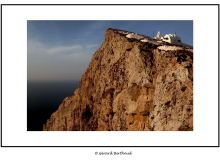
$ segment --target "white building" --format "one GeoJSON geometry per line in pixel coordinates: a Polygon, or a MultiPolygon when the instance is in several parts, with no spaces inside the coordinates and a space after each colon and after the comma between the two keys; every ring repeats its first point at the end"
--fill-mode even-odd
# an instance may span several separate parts
{"type": "Polygon", "coordinates": [[[142,42],[146,42],[151,43],[156,45],[163,44],[165,43],[163,42],[166,42],[180,45],[185,46],[187,46],[192,47],[189,45],[185,44],[181,42],[181,38],[179,37],[175,34],[167,34],[163,37],[161,37],[161,35],[160,30],[157,34],[157,36],[152,38],[142,35],[138,35],[140,34],[130,32],[126,32],[126,37],[129,38],[133,38],[141,41],[142,42]]]}
{"type": "Polygon", "coordinates": [[[169,43],[178,44],[183,44],[181,42],[181,38],[176,35],[177,34],[166,34],[163,38],[162,40],[169,43]]]}
{"type": "Polygon", "coordinates": [[[156,39],[158,43],[160,41],[171,43],[180,45],[184,46],[188,46],[191,47],[191,46],[181,42],[181,38],[179,37],[175,34],[167,34],[163,37],[161,37],[161,35],[160,30],[155,38],[154,36],[153,39],[156,39]]]}
{"type": "Polygon", "coordinates": [[[159,31],[156,38],[159,39],[161,39],[161,35],[160,31],[159,31]]]}

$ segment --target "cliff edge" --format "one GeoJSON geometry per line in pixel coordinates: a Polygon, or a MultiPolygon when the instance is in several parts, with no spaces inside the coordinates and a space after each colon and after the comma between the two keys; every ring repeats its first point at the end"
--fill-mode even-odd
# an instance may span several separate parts
{"type": "MultiPolygon", "coordinates": [[[[139,40],[131,38],[127,38],[125,33],[119,30],[107,28],[105,35],[105,40],[100,47],[94,54],[86,71],[82,77],[78,88],[73,95],[64,99],[58,110],[54,112],[43,127],[43,131],[193,131],[193,55],[192,50],[179,46],[174,49],[165,49],[158,44],[147,42],[143,42],[139,40]]],[[[174,47],[171,43],[169,47],[174,47]]]]}

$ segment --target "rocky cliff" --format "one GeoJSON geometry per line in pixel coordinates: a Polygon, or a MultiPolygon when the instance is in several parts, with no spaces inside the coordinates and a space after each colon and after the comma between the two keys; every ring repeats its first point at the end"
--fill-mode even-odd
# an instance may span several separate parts
{"type": "Polygon", "coordinates": [[[161,50],[158,45],[127,38],[125,34],[109,28],[105,34],[105,40],[98,50],[94,54],[86,71],[82,77],[78,87],[73,96],[65,98],[56,112],[54,112],[43,127],[43,131],[136,131],[193,131],[193,53],[184,47],[173,50],[161,50]]]}

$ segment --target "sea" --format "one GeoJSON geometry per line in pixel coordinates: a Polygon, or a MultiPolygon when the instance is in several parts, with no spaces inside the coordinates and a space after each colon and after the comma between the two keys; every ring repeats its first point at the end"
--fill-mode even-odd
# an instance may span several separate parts
{"type": "Polygon", "coordinates": [[[65,97],[69,96],[74,95],[74,91],[78,88],[79,84],[79,81],[28,81],[27,84],[27,131],[42,131],[43,127],[43,126],[50,117],[52,113],[56,111],[64,99],[65,97]]]}

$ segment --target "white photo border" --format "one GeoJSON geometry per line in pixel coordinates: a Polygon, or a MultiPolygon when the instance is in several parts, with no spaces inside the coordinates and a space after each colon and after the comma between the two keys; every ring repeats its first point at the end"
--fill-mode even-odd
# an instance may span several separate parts
{"type": "Polygon", "coordinates": [[[11,147],[15,146],[20,147],[43,147],[47,146],[84,147],[95,147],[99,146],[114,147],[126,147],[130,146],[137,147],[171,147],[175,146],[188,147],[205,147],[210,146],[215,147],[219,147],[219,124],[218,81],[219,27],[219,5],[148,5],[144,4],[134,5],[39,5],[2,5],[2,17],[1,21],[2,29],[2,49],[2,98],[1,115],[2,119],[1,124],[1,147],[11,147]],[[71,132],[28,132],[26,127],[27,123],[27,20],[193,20],[194,34],[193,38],[194,60],[194,131],[184,132],[128,132],[89,132],[85,131],[71,132]],[[211,41],[206,41],[205,37],[210,35],[211,41]],[[165,9],[167,14],[163,14],[165,9]]]}

